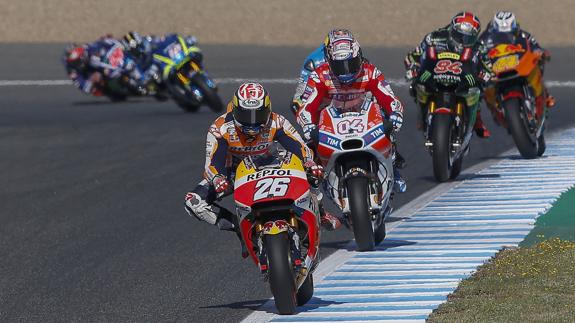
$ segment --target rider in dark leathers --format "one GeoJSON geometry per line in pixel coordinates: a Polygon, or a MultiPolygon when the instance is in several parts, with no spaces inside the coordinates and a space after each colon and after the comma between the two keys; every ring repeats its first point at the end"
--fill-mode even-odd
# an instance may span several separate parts
{"type": "MultiPolygon", "coordinates": [[[[489,61],[488,54],[491,49],[502,43],[519,43],[523,40],[530,44],[532,50],[541,52],[543,57],[541,64],[541,70],[544,71],[544,63],[549,61],[551,57],[550,52],[543,48],[530,33],[520,28],[515,16],[511,11],[500,11],[496,13],[486,29],[481,35],[479,40],[484,61],[489,61]]],[[[494,90],[491,86],[485,93],[485,103],[493,110],[495,102],[494,90]]],[[[555,98],[548,94],[547,97],[547,106],[552,108],[555,104],[555,98]]]]}
{"type": "MultiPolygon", "coordinates": [[[[421,74],[420,69],[425,60],[428,56],[434,56],[442,52],[453,52],[461,55],[462,59],[472,62],[475,76],[483,86],[492,76],[489,66],[483,59],[480,49],[480,44],[477,40],[479,35],[480,27],[480,21],[476,16],[469,12],[460,12],[452,18],[451,23],[426,35],[421,44],[407,54],[404,62],[407,70],[406,75],[407,82],[412,82],[412,89],[411,94],[415,96],[416,87],[413,85],[424,82],[425,75],[421,74]]],[[[490,133],[482,121],[479,110],[478,109],[476,122],[474,126],[474,130],[479,137],[486,138],[490,136],[490,133]]],[[[421,110],[418,126],[422,130],[424,126],[425,106],[420,106],[421,110]]],[[[474,83],[469,85],[476,86],[474,83]]]]}

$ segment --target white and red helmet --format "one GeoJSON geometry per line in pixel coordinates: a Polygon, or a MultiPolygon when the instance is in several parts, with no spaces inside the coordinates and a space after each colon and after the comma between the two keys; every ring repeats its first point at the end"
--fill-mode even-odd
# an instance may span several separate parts
{"type": "Polygon", "coordinates": [[[449,27],[449,32],[450,40],[456,44],[464,47],[468,47],[473,46],[476,42],[478,38],[481,28],[480,20],[477,16],[470,12],[460,12],[453,17],[449,27]]]}
{"type": "Polygon", "coordinates": [[[363,61],[361,49],[359,44],[350,31],[346,29],[335,29],[329,32],[325,42],[326,48],[326,60],[328,61],[331,71],[341,83],[347,84],[353,82],[359,75],[363,61]]]}
{"type": "Polygon", "coordinates": [[[241,131],[243,133],[249,136],[256,136],[261,130],[269,121],[271,114],[271,102],[270,97],[266,89],[261,84],[253,82],[248,82],[240,85],[236,91],[232,99],[232,113],[235,124],[241,131]]]}

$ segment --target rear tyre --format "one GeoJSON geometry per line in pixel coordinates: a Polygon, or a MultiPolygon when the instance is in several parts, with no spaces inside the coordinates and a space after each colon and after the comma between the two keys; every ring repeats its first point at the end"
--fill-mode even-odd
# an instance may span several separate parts
{"type": "Polygon", "coordinates": [[[433,151],[432,155],[434,175],[437,181],[444,182],[450,178],[451,172],[450,162],[451,148],[451,115],[447,114],[437,114],[433,116],[432,125],[432,135],[433,151]]]}
{"type": "Polygon", "coordinates": [[[296,297],[298,306],[301,306],[305,304],[312,298],[314,290],[313,274],[309,273],[304,282],[300,287],[297,293],[296,297]]]}
{"type": "Polygon", "coordinates": [[[295,281],[289,257],[290,251],[290,246],[287,231],[276,235],[264,235],[265,249],[267,253],[269,271],[269,281],[271,290],[274,297],[275,304],[279,314],[284,315],[294,314],[296,309],[296,288],[295,281]]]}
{"type": "Polygon", "coordinates": [[[201,91],[205,101],[212,111],[217,112],[221,112],[225,109],[221,99],[217,93],[216,89],[209,87],[206,83],[204,79],[200,77],[193,78],[194,83],[201,91]]]}
{"type": "Polygon", "coordinates": [[[546,149],[546,143],[543,132],[538,139],[538,150],[537,154],[538,156],[542,156],[544,153],[546,149]]]}
{"type": "Polygon", "coordinates": [[[522,113],[521,104],[519,99],[511,99],[503,102],[509,128],[516,145],[522,157],[529,159],[537,157],[538,153],[537,141],[531,136],[528,126],[527,121],[522,113]]]}
{"type": "Polygon", "coordinates": [[[374,234],[372,224],[368,203],[368,179],[363,177],[355,177],[347,180],[346,185],[350,207],[351,217],[354,235],[357,245],[358,251],[369,251],[374,250],[375,246],[374,234]]]}

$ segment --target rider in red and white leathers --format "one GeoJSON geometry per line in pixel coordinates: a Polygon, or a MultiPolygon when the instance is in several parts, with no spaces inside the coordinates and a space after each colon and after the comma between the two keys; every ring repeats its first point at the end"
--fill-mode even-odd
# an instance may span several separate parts
{"type": "MultiPolygon", "coordinates": [[[[403,106],[401,102],[396,96],[382,74],[377,68],[362,57],[360,46],[349,30],[337,29],[329,33],[329,45],[326,49],[327,62],[320,65],[310,74],[306,87],[301,97],[303,104],[297,114],[297,120],[304,132],[304,138],[314,146],[317,146],[318,124],[321,111],[331,103],[335,107],[342,110],[351,111],[358,111],[368,95],[372,96],[381,108],[383,113],[393,125],[395,132],[400,130],[403,120],[403,106]]],[[[406,184],[396,168],[402,168],[403,158],[396,152],[394,158],[396,190],[403,193],[406,189],[406,184]]]]}

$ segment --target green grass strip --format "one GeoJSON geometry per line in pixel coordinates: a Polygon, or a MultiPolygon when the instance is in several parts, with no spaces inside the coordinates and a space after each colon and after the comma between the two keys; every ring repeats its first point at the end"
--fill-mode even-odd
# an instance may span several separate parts
{"type": "Polygon", "coordinates": [[[489,262],[481,266],[473,276],[461,283],[455,292],[448,297],[448,301],[433,312],[427,322],[575,322],[575,242],[554,238],[542,242],[532,247],[508,249],[501,251],[489,262]]]}
{"type": "Polygon", "coordinates": [[[573,188],[562,194],[557,201],[547,213],[539,217],[536,222],[534,228],[520,245],[522,247],[531,246],[553,237],[558,237],[565,240],[575,241],[575,188],[573,188]]]}

